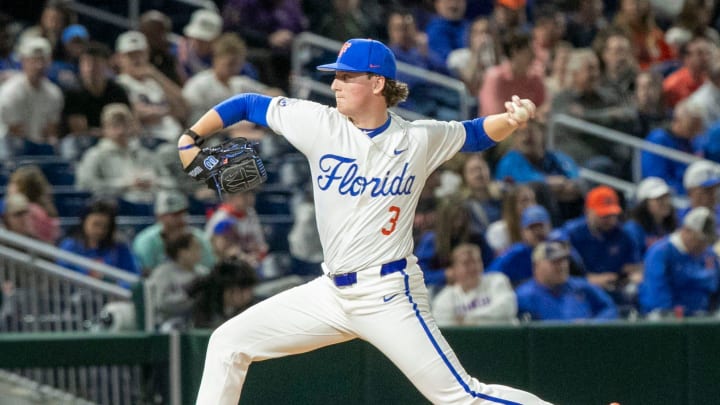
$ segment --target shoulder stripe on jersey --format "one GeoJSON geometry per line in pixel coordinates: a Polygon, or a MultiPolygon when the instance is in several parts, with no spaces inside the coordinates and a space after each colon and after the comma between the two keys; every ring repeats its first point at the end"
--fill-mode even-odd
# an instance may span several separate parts
{"type": "Polygon", "coordinates": [[[461,150],[463,152],[475,152],[482,151],[491,147],[497,144],[487,134],[484,129],[483,124],[486,117],[482,117],[474,119],[462,121],[463,126],[465,127],[466,137],[465,142],[461,150]]]}
{"type": "Polygon", "coordinates": [[[244,120],[268,127],[266,115],[272,98],[267,96],[255,93],[245,93],[237,95],[222,102],[213,108],[220,116],[223,122],[224,128],[244,120]]]}

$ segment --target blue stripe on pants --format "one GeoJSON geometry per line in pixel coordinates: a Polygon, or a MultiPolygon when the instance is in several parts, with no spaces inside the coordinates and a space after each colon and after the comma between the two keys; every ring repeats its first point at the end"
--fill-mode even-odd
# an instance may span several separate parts
{"type": "Polygon", "coordinates": [[[405,270],[400,271],[404,275],[405,294],[409,301],[413,305],[413,309],[417,318],[436,351],[440,356],[457,381],[467,393],[474,397],[483,399],[501,404],[510,405],[523,405],[516,402],[493,397],[488,395],[476,392],[470,389],[466,382],[462,380],[462,379],[440,347],[435,338],[430,331],[425,321],[421,315],[417,305],[414,301],[410,292],[409,281],[409,276],[405,270]]]}

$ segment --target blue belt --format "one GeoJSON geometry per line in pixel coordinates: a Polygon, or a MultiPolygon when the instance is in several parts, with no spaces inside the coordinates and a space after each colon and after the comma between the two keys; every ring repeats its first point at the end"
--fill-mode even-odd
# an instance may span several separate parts
{"type": "MultiPolygon", "coordinates": [[[[349,273],[334,275],[329,275],[329,276],[337,287],[344,287],[353,285],[357,283],[357,272],[349,273]]],[[[383,276],[400,271],[406,268],[407,264],[407,260],[405,258],[386,263],[382,265],[380,271],[380,275],[383,276]]]]}

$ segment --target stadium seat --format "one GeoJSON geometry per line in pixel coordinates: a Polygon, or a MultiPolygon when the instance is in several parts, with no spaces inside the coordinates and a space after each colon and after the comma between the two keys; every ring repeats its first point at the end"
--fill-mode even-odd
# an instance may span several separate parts
{"type": "Polygon", "coordinates": [[[55,189],[53,192],[53,198],[60,217],[76,217],[81,215],[92,195],[89,191],[77,190],[71,190],[55,189]]]}
{"type": "Polygon", "coordinates": [[[118,198],[118,215],[125,216],[143,216],[154,217],[154,207],[153,203],[141,203],[131,202],[126,200],[122,198],[118,198]]]}
{"type": "Polygon", "coordinates": [[[255,209],[259,215],[291,215],[291,202],[293,194],[292,191],[281,189],[269,189],[267,188],[260,191],[256,194],[256,198],[255,209]]]}
{"type": "Polygon", "coordinates": [[[55,148],[53,145],[44,143],[36,143],[25,139],[24,148],[22,155],[29,156],[55,156],[55,148]]]}
{"type": "Polygon", "coordinates": [[[261,216],[261,222],[265,232],[266,241],[268,244],[270,252],[289,252],[289,248],[288,235],[293,225],[293,220],[292,216],[282,215],[261,216]]]}
{"type": "Polygon", "coordinates": [[[18,167],[32,165],[39,167],[50,184],[54,186],[70,186],[74,185],[75,177],[75,168],[73,164],[63,158],[55,156],[22,156],[7,166],[8,170],[13,171],[18,167]]]}

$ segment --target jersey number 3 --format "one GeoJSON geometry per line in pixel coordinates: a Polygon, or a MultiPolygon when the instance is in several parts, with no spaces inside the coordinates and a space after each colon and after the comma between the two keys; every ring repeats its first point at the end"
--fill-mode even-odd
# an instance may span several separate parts
{"type": "Polygon", "coordinates": [[[396,206],[392,206],[387,210],[394,215],[390,218],[388,226],[381,229],[382,234],[387,236],[391,234],[396,228],[398,219],[400,214],[400,207],[396,206]]]}

